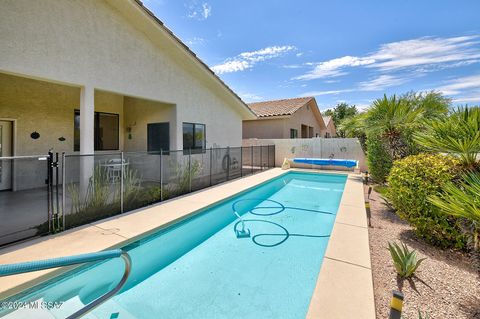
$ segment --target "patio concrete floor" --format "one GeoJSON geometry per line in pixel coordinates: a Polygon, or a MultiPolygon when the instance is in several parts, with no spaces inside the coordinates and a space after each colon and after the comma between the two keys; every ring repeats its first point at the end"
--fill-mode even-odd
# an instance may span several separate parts
{"type": "MultiPolygon", "coordinates": [[[[215,186],[151,206],[86,225],[58,234],[37,239],[0,250],[0,264],[37,260],[91,252],[122,246],[159,229],[179,221],[212,204],[284,173],[281,169],[276,168],[261,173],[215,186]]],[[[336,219],[308,311],[307,318],[375,318],[373,287],[368,239],[367,221],[364,203],[363,187],[361,177],[356,174],[349,174],[340,204],[336,219]]],[[[4,298],[65,271],[65,269],[53,269],[7,277],[0,277],[0,299],[4,298]]],[[[335,173],[331,171],[323,171],[327,173],[335,173]]],[[[305,171],[317,171],[309,169],[305,171]]]]}
{"type": "Polygon", "coordinates": [[[36,227],[48,221],[47,192],[47,187],[16,191],[0,191],[0,245],[34,236],[38,233],[36,227]]]}

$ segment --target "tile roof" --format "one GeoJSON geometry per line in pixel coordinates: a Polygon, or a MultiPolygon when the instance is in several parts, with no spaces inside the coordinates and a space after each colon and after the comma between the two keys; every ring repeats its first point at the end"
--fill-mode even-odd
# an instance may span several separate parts
{"type": "Polygon", "coordinates": [[[301,98],[297,98],[285,99],[252,103],[248,104],[251,110],[259,117],[287,116],[291,115],[314,98],[312,97],[303,97],[301,98]]]}

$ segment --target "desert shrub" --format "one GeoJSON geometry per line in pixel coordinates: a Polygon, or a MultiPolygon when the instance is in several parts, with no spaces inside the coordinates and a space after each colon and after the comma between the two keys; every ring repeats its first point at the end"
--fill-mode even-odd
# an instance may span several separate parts
{"type": "Polygon", "coordinates": [[[466,239],[462,232],[459,219],[442,213],[439,208],[432,204],[429,199],[432,195],[441,194],[444,186],[457,178],[460,173],[458,160],[452,157],[438,154],[418,154],[394,162],[388,178],[388,189],[386,196],[400,217],[408,221],[415,229],[418,236],[423,238],[430,243],[445,248],[449,247],[464,248],[466,239]]]}
{"type": "Polygon", "coordinates": [[[374,182],[379,183],[384,183],[390,171],[392,164],[392,159],[386,147],[382,138],[379,134],[369,133],[367,136],[367,157],[369,172],[371,177],[374,182]]]}

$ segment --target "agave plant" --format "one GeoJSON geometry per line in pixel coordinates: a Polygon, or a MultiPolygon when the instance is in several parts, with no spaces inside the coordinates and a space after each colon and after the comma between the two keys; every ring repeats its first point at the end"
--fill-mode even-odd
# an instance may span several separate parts
{"type": "Polygon", "coordinates": [[[460,107],[448,116],[444,117],[440,120],[432,120],[426,121],[426,129],[418,132],[414,135],[415,141],[427,149],[432,151],[451,154],[459,157],[466,168],[475,168],[478,156],[480,153],[480,107],[460,107]]]}
{"type": "Polygon", "coordinates": [[[401,242],[401,246],[394,242],[392,243],[388,242],[388,246],[393,262],[395,268],[399,276],[403,278],[408,278],[412,276],[420,265],[426,258],[418,259],[417,261],[417,255],[415,250],[409,250],[406,244],[402,243],[401,242]]]}
{"type": "Polygon", "coordinates": [[[420,310],[418,310],[418,319],[429,319],[430,317],[427,312],[425,312],[424,316],[420,310]]]}

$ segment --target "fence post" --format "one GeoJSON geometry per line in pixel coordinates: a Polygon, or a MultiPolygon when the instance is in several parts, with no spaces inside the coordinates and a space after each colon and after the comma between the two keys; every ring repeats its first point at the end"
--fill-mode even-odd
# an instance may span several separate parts
{"type": "Polygon", "coordinates": [[[253,174],[253,145],[251,145],[251,174],[253,174]]]}
{"type": "Polygon", "coordinates": [[[212,147],[210,147],[210,174],[209,178],[210,186],[212,186],[212,158],[213,156],[212,147]]]}
{"type": "Polygon", "coordinates": [[[227,182],[229,180],[230,168],[230,149],[231,148],[227,147],[227,174],[226,178],[227,182]]]}
{"type": "Polygon", "coordinates": [[[55,195],[56,207],[56,211],[57,225],[59,221],[59,219],[58,221],[60,208],[59,199],[59,170],[58,166],[59,158],[59,154],[60,153],[56,152],[55,157],[55,190],[56,194],[55,195]]]}
{"type": "Polygon", "coordinates": [[[161,149],[160,152],[160,201],[163,201],[163,149],[161,149]]]}
{"type": "Polygon", "coordinates": [[[48,181],[47,188],[47,207],[48,215],[49,233],[53,232],[52,231],[53,216],[52,199],[53,198],[52,191],[53,191],[52,186],[52,180],[53,176],[52,172],[53,154],[50,149],[48,153],[47,164],[47,183],[48,181]]]}
{"type": "Polygon", "coordinates": [[[264,146],[260,145],[260,166],[262,172],[263,170],[263,147],[264,146]]]}
{"type": "Polygon", "coordinates": [[[66,169],[65,164],[66,166],[66,159],[65,152],[62,152],[62,222],[63,230],[67,229],[66,228],[66,218],[65,214],[66,200],[66,182],[65,184],[66,178],[65,180],[66,169]]]}
{"type": "Polygon", "coordinates": [[[241,145],[240,150],[240,169],[241,177],[243,177],[243,148],[241,145]]]}
{"type": "Polygon", "coordinates": [[[270,145],[268,145],[267,148],[267,168],[270,168],[270,145]]]}
{"type": "Polygon", "coordinates": [[[121,155],[121,171],[120,190],[120,210],[122,214],[124,211],[124,153],[122,150],[121,155]]]}
{"type": "Polygon", "coordinates": [[[189,192],[193,191],[192,190],[192,186],[191,173],[191,148],[189,148],[189,156],[188,163],[189,179],[189,192]]]}
{"type": "Polygon", "coordinates": [[[273,146],[273,167],[276,167],[276,146],[275,144],[271,145],[273,146]]]}

